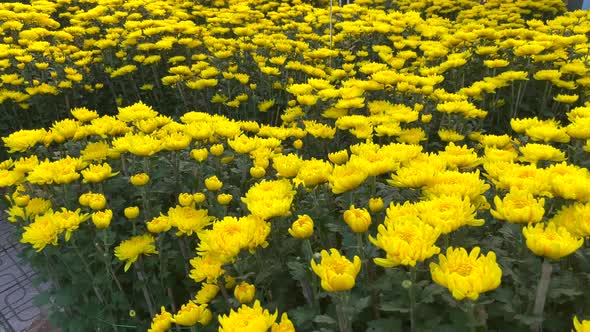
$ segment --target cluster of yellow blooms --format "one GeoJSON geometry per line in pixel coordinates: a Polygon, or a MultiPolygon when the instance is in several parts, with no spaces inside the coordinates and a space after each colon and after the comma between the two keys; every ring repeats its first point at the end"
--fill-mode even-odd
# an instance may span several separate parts
{"type": "MultiPolygon", "coordinates": [[[[126,272],[134,265],[140,274],[142,256],[161,255],[163,236],[172,234],[183,245],[188,238],[198,244],[187,253],[187,277],[200,284],[200,290],[173,314],[164,307],[153,317],[150,332],[166,331],[174,324],[183,326],[208,325],[215,315],[221,331],[295,331],[286,313],[271,313],[261,306],[255,284],[237,283],[227,267],[279,241],[280,235],[270,235],[284,219],[292,221],[288,234],[309,244],[320,225],[297,208],[305,203],[298,193],[327,197],[330,205],[345,197],[351,198],[338,216],[353,234],[379,248],[385,257],[351,257],[345,248],[325,248],[308,262],[326,292],[345,292],[355,287],[358,275],[370,263],[389,269],[401,265],[412,268],[438,254],[438,261],[428,265],[433,282],[449,289],[455,299],[477,300],[480,294],[499,288],[503,276],[494,251],[449,246],[441,255],[441,240],[464,227],[487,227],[482,215],[488,212],[497,220],[521,225],[526,245],[536,255],[556,260],[578,251],[590,233],[590,171],[572,158],[590,151],[590,103],[579,100],[590,88],[590,73],[585,62],[589,47],[590,14],[578,10],[543,22],[543,16],[563,11],[563,1],[462,1],[460,6],[453,1],[399,1],[394,11],[383,1],[358,0],[355,4],[329,10],[294,1],[213,1],[211,8],[191,1],[90,1],[79,4],[33,0],[33,4],[1,4],[0,102],[29,108],[39,95],[67,93],[82,88],[90,92],[109,86],[130,86],[134,92],[125,102],[147,96],[156,100],[165,98],[162,86],[177,92],[187,109],[204,99],[212,112],[189,111],[176,118],[163,115],[142,101],[119,107],[115,115],[102,115],[83,106],[71,109],[71,118],[54,121],[49,128],[18,130],[1,139],[8,150],[20,156],[0,163],[0,187],[11,187],[9,221],[22,226],[22,240],[38,251],[58,244],[61,234],[66,242],[90,219],[98,230],[108,229],[125,217],[134,228],[112,251],[126,272]],[[198,183],[186,191],[174,192],[178,202],[154,213],[149,196],[161,182],[150,165],[164,159],[172,162],[175,173],[188,168],[198,183]],[[517,118],[528,83],[544,87],[542,108],[566,109],[563,119],[517,118]],[[116,209],[103,187],[122,179],[131,184],[144,205],[116,209]],[[226,314],[212,313],[210,303],[231,288],[241,307],[226,314]],[[483,122],[504,117],[505,106],[514,135],[485,133],[483,122]],[[412,191],[417,199],[397,201],[378,194],[412,191]],[[240,175],[243,183],[224,183],[225,166],[240,175]],[[372,42],[357,49],[353,42],[362,37],[372,42]],[[68,23],[62,27],[54,18],[55,14],[68,23]],[[79,208],[69,204],[68,198],[76,197],[79,208]],[[92,81],[107,74],[106,82],[92,81]],[[62,200],[49,193],[61,191],[62,200]],[[39,73],[21,77],[20,72],[39,73]]],[[[575,329],[583,331],[589,323],[574,319],[575,329]]]]}

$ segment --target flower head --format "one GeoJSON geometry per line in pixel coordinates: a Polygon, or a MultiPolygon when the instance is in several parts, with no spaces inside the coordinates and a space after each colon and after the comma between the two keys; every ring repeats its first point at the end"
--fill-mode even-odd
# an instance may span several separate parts
{"type": "Polygon", "coordinates": [[[461,300],[465,298],[475,301],[481,293],[496,289],[500,284],[502,275],[502,271],[496,261],[496,257],[495,253],[490,251],[487,255],[480,255],[480,247],[474,247],[469,254],[464,248],[456,248],[449,247],[445,255],[439,254],[439,263],[430,263],[430,269],[433,281],[444,287],[448,288],[457,300],[461,300]]]}
{"type": "Polygon", "coordinates": [[[576,237],[569,233],[565,227],[559,226],[550,221],[547,225],[539,223],[523,228],[522,232],[526,240],[527,247],[537,255],[547,257],[553,259],[559,259],[572,253],[582,246],[584,240],[580,237],[576,237]]]}
{"type": "Polygon", "coordinates": [[[349,290],[355,286],[355,279],[361,268],[361,261],[359,257],[355,255],[352,262],[340,254],[336,249],[332,248],[329,252],[325,250],[320,251],[321,261],[319,265],[312,259],[311,264],[312,270],[320,277],[322,288],[328,292],[343,291],[349,290]]]}
{"type": "Polygon", "coordinates": [[[536,223],[541,221],[545,212],[544,207],[545,200],[542,198],[536,200],[529,191],[524,190],[512,189],[502,200],[497,196],[493,199],[497,209],[490,210],[492,216],[498,219],[505,220],[512,223],[536,223]]]}
{"type": "Polygon", "coordinates": [[[237,300],[242,304],[246,304],[250,303],[254,300],[255,294],[255,286],[246,282],[242,282],[235,287],[234,291],[234,295],[237,300]]]}
{"type": "Polygon", "coordinates": [[[296,238],[303,239],[309,238],[313,234],[314,228],[314,223],[310,216],[303,214],[305,215],[299,215],[297,220],[294,221],[288,231],[290,235],[296,238]]]}
{"type": "Polygon", "coordinates": [[[344,220],[354,233],[363,233],[367,231],[371,223],[371,217],[369,213],[366,209],[355,208],[352,204],[349,209],[344,212],[343,216],[344,220]]]}
{"type": "Polygon", "coordinates": [[[386,252],[386,258],[374,258],[375,264],[385,267],[393,267],[399,265],[404,265],[415,266],[416,262],[422,261],[440,252],[440,248],[435,245],[440,234],[440,230],[422,221],[414,216],[402,216],[392,221],[388,222],[384,225],[379,225],[376,239],[370,236],[369,239],[372,243],[386,252]]]}
{"type": "Polygon", "coordinates": [[[211,311],[207,307],[209,305],[205,304],[198,305],[192,301],[190,301],[187,303],[182,305],[180,309],[172,318],[172,322],[179,325],[186,326],[193,326],[199,323],[202,325],[207,325],[211,321],[212,317],[211,311]]]}
{"type": "Polygon", "coordinates": [[[109,178],[119,174],[119,172],[115,172],[113,173],[109,163],[105,163],[101,165],[91,165],[86,169],[81,171],[83,178],[85,183],[89,182],[96,183],[101,182],[109,178]]]}
{"type": "Polygon", "coordinates": [[[116,247],[114,251],[115,255],[118,259],[122,261],[126,261],[124,270],[125,272],[130,268],[131,264],[138,260],[139,256],[143,254],[144,255],[158,254],[158,253],[154,244],[155,241],[152,235],[146,234],[142,234],[123,241],[116,247]]]}
{"type": "Polygon", "coordinates": [[[148,332],[164,332],[169,330],[171,326],[172,322],[172,314],[166,311],[164,307],[162,305],[161,309],[161,313],[155,315],[152,321],[150,329],[148,329],[148,332]]]}
{"type": "Polygon", "coordinates": [[[278,313],[270,314],[268,310],[262,308],[259,301],[255,301],[252,307],[243,304],[237,311],[237,312],[232,309],[228,315],[221,315],[217,317],[220,325],[219,332],[230,332],[253,331],[266,331],[272,327],[276,320],[278,313]]]}

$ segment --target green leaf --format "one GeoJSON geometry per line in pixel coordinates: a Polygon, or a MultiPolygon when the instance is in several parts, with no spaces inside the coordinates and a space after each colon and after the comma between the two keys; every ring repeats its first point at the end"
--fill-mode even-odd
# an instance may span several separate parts
{"type": "Polygon", "coordinates": [[[314,317],[313,322],[320,324],[335,325],[337,324],[337,321],[331,317],[326,315],[318,315],[314,317]]]}
{"type": "Polygon", "coordinates": [[[308,271],[307,269],[307,265],[297,261],[289,261],[288,263],[287,261],[287,266],[291,275],[292,275],[293,279],[298,280],[304,280],[307,275],[308,271]]]}
{"type": "Polygon", "coordinates": [[[351,302],[353,311],[354,315],[355,314],[359,313],[369,306],[371,301],[371,296],[365,296],[367,297],[357,298],[353,298],[351,302]]]}
{"type": "Polygon", "coordinates": [[[431,284],[427,286],[426,286],[419,295],[419,299],[420,299],[419,303],[433,303],[435,300],[434,296],[437,295],[441,294],[444,292],[444,288],[437,284],[431,284]]]}
{"type": "Polygon", "coordinates": [[[289,311],[288,314],[290,318],[296,326],[300,327],[310,322],[315,315],[315,309],[311,307],[303,306],[295,308],[289,311]]]}
{"type": "Polygon", "coordinates": [[[33,300],[33,304],[40,307],[50,303],[51,294],[48,292],[43,292],[36,295],[35,296],[33,300]]]}

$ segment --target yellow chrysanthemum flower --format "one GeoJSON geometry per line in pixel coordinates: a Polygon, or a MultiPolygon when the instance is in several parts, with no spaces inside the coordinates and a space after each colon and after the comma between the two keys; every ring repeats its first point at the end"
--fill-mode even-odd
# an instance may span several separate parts
{"type": "Polygon", "coordinates": [[[253,331],[267,331],[272,327],[276,320],[278,313],[270,314],[268,310],[262,308],[259,301],[255,301],[252,307],[245,305],[245,304],[238,308],[237,312],[232,309],[228,315],[219,315],[218,320],[220,325],[219,332],[230,332],[253,331]]]}
{"type": "Polygon", "coordinates": [[[152,320],[151,325],[147,332],[165,332],[169,330],[171,326],[172,322],[172,314],[166,311],[164,307],[162,305],[161,309],[161,313],[155,315],[153,319],[152,320]]]}
{"type": "Polygon", "coordinates": [[[299,215],[297,220],[294,221],[292,225],[288,230],[289,234],[295,238],[304,239],[309,238],[313,234],[314,228],[314,223],[310,216],[303,214],[305,215],[299,215]]]}
{"type": "Polygon", "coordinates": [[[193,326],[199,323],[202,325],[206,325],[210,322],[212,318],[212,314],[207,304],[198,305],[192,301],[190,301],[187,303],[182,305],[180,309],[177,313],[173,316],[171,321],[176,324],[183,326],[193,326]]]}
{"type": "Polygon", "coordinates": [[[344,291],[349,290],[355,286],[355,279],[361,268],[361,259],[355,255],[352,262],[340,254],[337,249],[332,248],[329,252],[325,250],[320,251],[321,261],[319,265],[312,258],[311,263],[312,270],[321,278],[321,285],[323,289],[329,292],[344,291]]]}
{"type": "Polygon", "coordinates": [[[45,248],[48,244],[57,245],[58,237],[60,230],[60,226],[56,219],[52,216],[54,211],[50,210],[43,215],[35,217],[35,220],[29,225],[24,227],[24,231],[21,239],[21,243],[29,243],[39,252],[45,248]]]}
{"type": "Polygon", "coordinates": [[[123,241],[115,248],[114,252],[116,257],[120,260],[126,262],[124,269],[125,273],[133,263],[139,259],[140,255],[144,255],[159,254],[154,244],[155,241],[152,235],[146,234],[142,234],[123,241]]]}
{"type": "Polygon", "coordinates": [[[531,193],[525,190],[513,189],[502,199],[495,195],[494,201],[496,208],[489,211],[495,218],[513,223],[536,223],[541,221],[545,212],[544,208],[545,198],[535,199],[531,193]]]}
{"type": "Polygon", "coordinates": [[[526,240],[527,247],[537,255],[554,259],[558,259],[571,254],[581,247],[584,241],[584,239],[580,237],[576,237],[569,233],[565,227],[557,226],[554,222],[549,222],[547,225],[539,223],[523,228],[522,232],[526,240]]]}
{"type": "Polygon", "coordinates": [[[490,251],[487,255],[480,255],[480,247],[474,247],[469,254],[464,248],[455,248],[449,247],[445,255],[439,254],[439,263],[430,263],[430,269],[433,281],[450,290],[454,298],[461,300],[465,298],[476,301],[481,293],[496,289],[501,284],[502,271],[496,261],[496,256],[494,252],[490,251]]]}
{"type": "Polygon", "coordinates": [[[252,186],[241,200],[252,214],[260,217],[266,220],[278,216],[287,216],[291,214],[291,206],[295,193],[289,180],[285,179],[270,181],[264,180],[252,186]]]}
{"type": "Polygon", "coordinates": [[[83,178],[83,182],[86,183],[90,182],[95,183],[101,182],[111,177],[116,176],[120,172],[112,172],[112,167],[107,163],[100,165],[90,165],[88,168],[81,171],[83,178]]]}
{"type": "Polygon", "coordinates": [[[220,290],[219,286],[215,284],[211,283],[204,283],[201,288],[197,293],[195,296],[195,302],[198,304],[206,304],[212,301],[217,295],[220,290]]]}
{"type": "Polygon", "coordinates": [[[197,209],[187,206],[177,206],[168,210],[168,220],[171,226],[176,227],[178,231],[175,236],[180,236],[184,234],[191,235],[195,232],[198,232],[210,224],[214,217],[208,215],[208,211],[203,209],[197,209]]]}
{"type": "Polygon", "coordinates": [[[485,223],[483,219],[476,219],[476,207],[470,203],[469,198],[462,198],[458,196],[443,196],[421,201],[415,205],[419,213],[420,219],[430,225],[439,229],[442,234],[448,234],[465,225],[474,226],[481,226],[485,223]]]}
{"type": "Polygon", "coordinates": [[[386,258],[374,258],[375,264],[385,267],[392,267],[400,265],[415,266],[416,263],[424,260],[440,252],[440,248],[435,245],[438,238],[441,233],[440,230],[425,223],[415,216],[408,215],[406,216],[396,216],[384,225],[382,224],[378,226],[378,233],[376,239],[369,235],[369,240],[376,246],[382,249],[386,252],[386,258]]]}

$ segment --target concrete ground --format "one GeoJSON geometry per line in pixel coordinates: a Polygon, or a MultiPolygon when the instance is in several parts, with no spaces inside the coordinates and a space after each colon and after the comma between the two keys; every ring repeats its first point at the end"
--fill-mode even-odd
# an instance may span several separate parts
{"type": "Polygon", "coordinates": [[[31,282],[36,273],[23,259],[19,257],[19,253],[22,246],[13,235],[14,227],[0,216],[0,332],[51,332],[55,331],[44,318],[44,312],[33,304],[33,297],[40,292],[39,288],[34,286],[31,282]]]}

